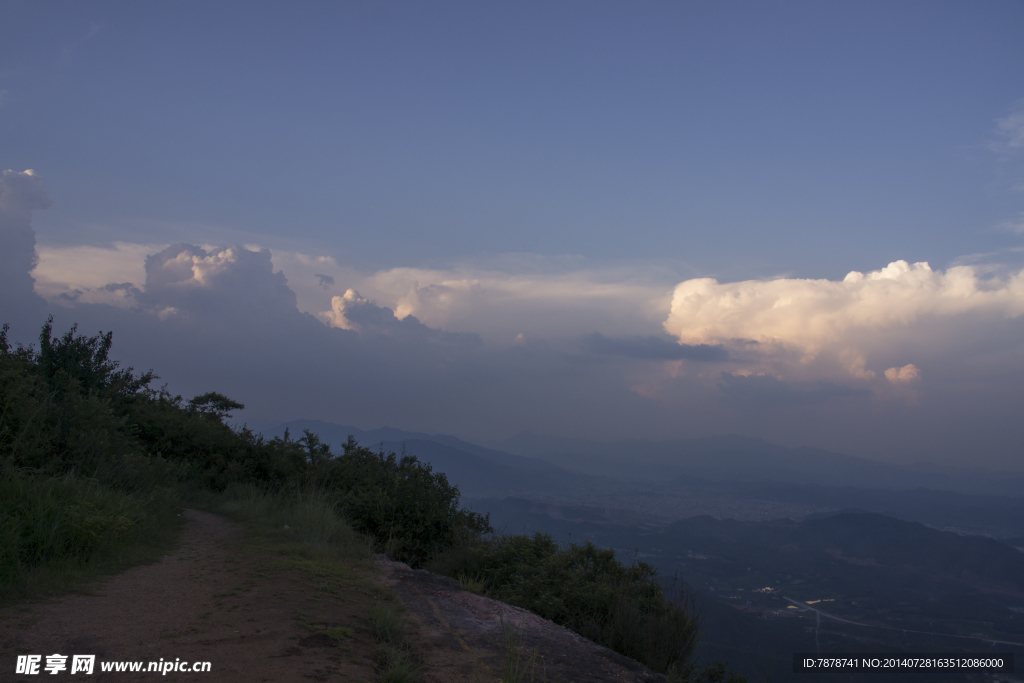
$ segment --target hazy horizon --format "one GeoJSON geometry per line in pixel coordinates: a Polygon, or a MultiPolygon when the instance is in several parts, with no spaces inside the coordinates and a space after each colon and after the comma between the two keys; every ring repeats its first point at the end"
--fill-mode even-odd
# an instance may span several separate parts
{"type": "Polygon", "coordinates": [[[599,440],[692,438],[735,434],[884,461],[1024,470],[1024,82],[1023,7],[1004,1],[981,6],[792,4],[637,7],[564,3],[479,6],[464,3],[305,6],[80,4],[56,6],[14,1],[0,26],[0,200],[0,316],[14,341],[32,343],[49,314],[56,332],[113,330],[113,357],[139,370],[154,369],[173,394],[217,390],[248,406],[235,418],[265,425],[300,419],[458,435],[481,443],[523,432],[599,440]]]}

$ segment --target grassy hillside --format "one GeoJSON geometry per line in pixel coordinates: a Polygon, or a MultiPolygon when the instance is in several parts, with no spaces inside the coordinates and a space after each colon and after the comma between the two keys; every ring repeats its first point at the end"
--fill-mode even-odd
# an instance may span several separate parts
{"type": "Polygon", "coordinates": [[[0,337],[0,546],[0,593],[8,600],[59,591],[93,575],[153,557],[173,543],[183,498],[254,519],[310,517],[294,527],[311,536],[295,539],[305,544],[330,544],[356,533],[392,558],[419,568],[429,562],[472,576],[486,592],[539,613],[680,680],[735,680],[720,666],[694,672],[690,658],[699,633],[695,614],[684,602],[668,600],[646,564],[623,565],[614,554],[591,545],[561,549],[544,536],[486,538],[492,532],[488,517],[459,508],[459,490],[417,457],[367,450],[350,437],[336,453],[309,429],[296,440],[287,432],[271,440],[246,429],[232,430],[225,421],[244,406],[214,391],[187,400],[151,386],[157,376],[121,368],[110,357],[112,333],[86,337],[74,328],[55,338],[49,320],[42,328],[38,348],[10,347],[4,327],[0,337]]]}

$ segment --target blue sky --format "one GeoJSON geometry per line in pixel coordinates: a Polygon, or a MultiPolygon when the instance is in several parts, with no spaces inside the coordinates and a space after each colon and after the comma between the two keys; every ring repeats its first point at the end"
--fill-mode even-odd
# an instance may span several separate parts
{"type": "MultiPolygon", "coordinates": [[[[729,347],[733,365],[715,367],[700,389],[681,385],[686,361],[630,357],[587,378],[588,391],[655,401],[600,437],[702,435],[671,418],[687,401],[728,400],[744,382],[803,383],[862,406],[836,406],[820,429],[799,400],[785,419],[750,399],[710,429],[884,457],[905,457],[907,446],[870,442],[844,447],[857,421],[878,412],[881,388],[922,386],[901,404],[916,426],[954,420],[965,444],[996,423],[1001,464],[1012,467],[1010,405],[1023,397],[1008,384],[1021,371],[1019,300],[1011,278],[1021,269],[1024,218],[1024,6],[1019,3],[326,3],[7,3],[0,24],[0,169],[33,170],[53,204],[34,206],[31,225],[40,259],[33,287],[61,320],[112,320],[110,310],[146,310],[162,321],[186,304],[159,304],[144,260],[172,244],[267,249],[302,311],[331,330],[370,334],[350,319],[356,307],[375,306],[445,334],[471,334],[500,356],[531,342],[547,344],[546,363],[572,374],[587,335],[697,345],[762,344],[756,352],[729,347]],[[743,325],[728,317],[728,303],[749,289],[748,301],[799,302],[784,321],[744,312],[743,325]],[[680,300],[681,282],[714,277],[717,285],[699,288],[704,308],[680,300]],[[963,281],[996,294],[953,305],[949,297],[963,281]],[[994,402],[983,418],[954,408],[969,396],[994,402]],[[869,273],[885,271],[906,290],[877,289],[869,273]],[[869,274],[866,284],[835,288],[851,270],[869,274]],[[132,281],[140,297],[103,286],[132,281]],[[967,281],[948,270],[966,263],[975,269],[967,281]],[[883,270],[904,259],[908,270],[883,270]]],[[[360,426],[436,427],[489,438],[523,429],[589,435],[607,420],[570,416],[550,423],[503,407],[474,428],[440,414],[388,414],[384,405],[360,426]]],[[[493,375],[511,371],[507,359],[487,356],[444,376],[452,396],[469,384],[485,394],[493,375]]],[[[239,389],[260,418],[318,417],[346,421],[343,414],[292,415],[253,386],[239,389]]],[[[203,383],[167,359],[183,391],[203,383]]],[[[141,359],[146,349],[126,344],[124,353],[141,359]]],[[[175,259],[207,259],[179,249],[175,259]]]]}
{"type": "Polygon", "coordinates": [[[990,229],[1020,213],[1023,202],[988,149],[995,120],[1009,115],[1024,94],[1024,8],[1018,3],[893,4],[743,3],[632,5],[569,3],[507,4],[253,4],[8,3],[0,41],[7,106],[0,113],[3,167],[40,169],[58,200],[36,228],[50,241],[165,240],[164,228],[139,228],[139,220],[202,225],[309,243],[385,266],[500,252],[578,254],[595,259],[668,258],[706,274],[836,276],[899,258],[945,264],[965,254],[996,249],[1017,242],[990,229]]]}

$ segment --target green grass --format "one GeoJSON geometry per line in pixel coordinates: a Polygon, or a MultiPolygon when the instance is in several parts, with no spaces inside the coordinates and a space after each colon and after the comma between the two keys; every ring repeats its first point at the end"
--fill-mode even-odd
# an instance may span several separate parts
{"type": "Polygon", "coordinates": [[[373,658],[376,663],[386,671],[402,661],[404,654],[401,649],[389,643],[383,643],[378,646],[374,653],[373,658]]]}
{"type": "MultiPolygon", "coordinates": [[[[366,612],[365,622],[376,645],[371,657],[377,666],[379,680],[385,683],[412,683],[418,679],[423,667],[415,662],[412,649],[405,635],[404,620],[393,594],[373,580],[372,550],[375,540],[355,532],[339,513],[328,491],[314,487],[298,490],[272,492],[254,485],[235,484],[218,493],[205,490],[191,492],[186,501],[190,506],[227,516],[241,523],[246,532],[250,546],[265,552],[270,558],[259,571],[298,570],[305,574],[311,588],[340,596],[352,588],[378,599],[366,612]]],[[[337,641],[357,636],[352,627],[300,621],[299,625],[311,632],[325,634],[337,641]]]]}
{"type": "Polygon", "coordinates": [[[418,679],[421,672],[420,667],[408,661],[400,661],[392,664],[384,671],[380,677],[381,683],[412,683],[418,679]]]}
{"type": "Polygon", "coordinates": [[[383,683],[411,683],[419,678],[422,668],[412,660],[410,647],[404,632],[404,621],[397,606],[393,603],[378,601],[368,612],[367,621],[371,634],[378,645],[373,657],[380,668],[379,680],[383,683]]]}
{"type": "Polygon", "coordinates": [[[265,545],[271,546],[280,553],[298,556],[309,560],[304,568],[311,573],[329,573],[331,565],[317,566],[317,559],[369,560],[372,555],[371,540],[355,532],[338,511],[329,492],[320,488],[312,487],[296,491],[272,492],[252,484],[235,484],[220,493],[204,490],[195,491],[186,498],[187,504],[242,522],[251,535],[265,545]]]}
{"type": "Polygon", "coordinates": [[[524,655],[522,623],[518,627],[512,623],[506,623],[503,616],[500,617],[504,643],[504,657],[499,679],[504,683],[523,683],[529,673],[531,682],[536,679],[536,666],[538,654],[536,647],[531,653],[524,655]]]}
{"type": "Polygon", "coordinates": [[[461,588],[466,591],[481,595],[483,595],[486,589],[486,582],[483,577],[476,575],[470,576],[463,573],[457,577],[461,588]]]}
{"type": "Polygon", "coordinates": [[[398,647],[402,647],[404,636],[401,620],[396,607],[392,604],[379,602],[371,608],[367,618],[371,633],[376,641],[398,647]]]}
{"type": "Polygon", "coordinates": [[[100,578],[136,564],[154,561],[174,546],[181,526],[176,495],[167,488],[147,492],[118,490],[95,481],[70,475],[47,476],[10,466],[0,466],[0,567],[0,605],[80,589],[100,578]]]}

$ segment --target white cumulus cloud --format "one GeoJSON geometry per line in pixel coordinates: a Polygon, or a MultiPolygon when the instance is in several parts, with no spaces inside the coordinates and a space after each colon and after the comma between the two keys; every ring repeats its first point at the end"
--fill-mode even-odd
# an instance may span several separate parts
{"type": "MultiPolygon", "coordinates": [[[[39,263],[34,272],[37,292],[54,303],[107,303],[129,308],[134,303],[127,289],[113,289],[126,284],[148,291],[156,287],[200,287],[230,267],[238,269],[237,259],[252,260],[241,252],[268,253],[273,270],[281,273],[296,298],[298,309],[336,327],[348,328],[343,310],[353,306],[344,293],[351,289],[377,306],[389,308],[399,320],[411,316],[431,328],[458,333],[472,333],[497,346],[509,346],[521,335],[532,340],[579,337],[596,332],[614,337],[657,334],[668,312],[675,278],[652,267],[591,264],[568,258],[552,263],[538,256],[512,255],[490,263],[467,263],[444,268],[416,268],[404,267],[368,270],[341,263],[331,256],[279,250],[267,251],[255,245],[228,248],[187,245],[174,247],[173,254],[162,253],[166,245],[117,243],[109,247],[46,245],[39,249],[39,263]]],[[[268,267],[261,259],[260,271],[268,267]]]]}
{"type": "MultiPolygon", "coordinates": [[[[894,347],[925,353],[937,342],[936,333],[953,339],[967,327],[1024,315],[1024,270],[1002,278],[983,278],[973,266],[955,266],[944,271],[932,269],[928,264],[897,261],[871,273],[851,272],[841,281],[787,278],[722,283],[710,278],[683,281],[675,289],[665,330],[686,344],[724,344],[740,350],[735,355],[746,355],[753,366],[770,366],[776,375],[806,378],[812,374],[871,379],[877,376],[872,358],[894,347]]],[[[885,371],[890,381],[905,381],[916,378],[920,371],[912,364],[896,367],[895,380],[885,371]]]]}
{"type": "Polygon", "coordinates": [[[365,298],[360,296],[356,290],[352,289],[348,289],[342,296],[333,296],[331,302],[332,306],[330,311],[322,313],[320,317],[327,324],[332,327],[348,330],[352,330],[357,329],[357,324],[346,317],[346,310],[365,305],[371,303],[365,298]]]}
{"type": "Polygon", "coordinates": [[[297,294],[299,308],[323,319],[337,319],[337,293],[353,289],[378,305],[390,308],[399,320],[411,315],[432,328],[477,334],[493,344],[507,345],[521,334],[532,339],[582,336],[596,331],[613,336],[657,333],[668,310],[674,279],[658,272],[655,279],[648,275],[654,269],[588,265],[573,261],[539,265],[526,255],[517,255],[497,264],[468,263],[447,268],[390,268],[367,272],[337,263],[332,257],[275,251],[272,258],[297,294]],[[330,278],[330,286],[324,286],[324,277],[330,278]]]}
{"type": "Polygon", "coordinates": [[[166,314],[171,310],[186,311],[201,317],[215,316],[219,317],[257,319],[273,314],[280,314],[290,317],[298,314],[295,294],[288,286],[284,273],[274,271],[269,250],[252,250],[239,246],[208,248],[187,244],[176,244],[145,258],[145,288],[137,298],[145,308],[166,314]]]}
{"type": "Polygon", "coordinates": [[[884,374],[887,380],[895,384],[910,383],[920,378],[920,370],[913,364],[908,364],[902,367],[893,367],[885,370],[884,374]]]}

